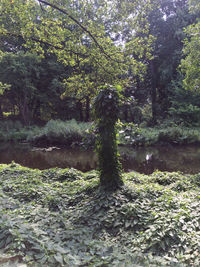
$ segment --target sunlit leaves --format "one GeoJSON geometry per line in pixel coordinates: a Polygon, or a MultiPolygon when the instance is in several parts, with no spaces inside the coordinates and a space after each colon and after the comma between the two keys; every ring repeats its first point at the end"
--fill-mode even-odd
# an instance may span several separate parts
{"type": "Polygon", "coordinates": [[[186,33],[188,34],[188,38],[185,41],[185,46],[183,51],[186,56],[181,62],[181,66],[182,70],[185,75],[184,84],[185,88],[200,92],[200,23],[198,23],[188,27],[186,33]]]}
{"type": "MultiPolygon", "coordinates": [[[[36,1],[32,0],[26,1],[21,0],[11,2],[8,0],[3,0],[1,6],[3,16],[1,17],[2,27],[1,32],[4,36],[9,35],[22,36],[26,42],[25,46],[40,54],[49,53],[56,54],[57,58],[66,65],[72,67],[74,71],[73,75],[78,76],[85,76],[81,81],[84,79],[90,83],[90,86],[85,85],[89,90],[90,95],[91,87],[95,80],[98,85],[109,83],[121,83],[120,79],[123,75],[127,75],[128,71],[132,67],[132,73],[143,73],[145,69],[144,65],[141,61],[139,62],[133,57],[133,53],[140,58],[145,57],[150,57],[151,38],[142,39],[142,36],[135,38],[136,33],[148,33],[148,24],[146,18],[146,13],[150,12],[151,8],[150,1],[148,0],[129,2],[131,1],[106,1],[102,0],[96,1],[70,1],[66,0],[58,1],[36,1]],[[123,32],[125,29],[129,31],[128,37],[123,39],[123,32]],[[7,19],[9,17],[12,22],[10,25],[7,19]],[[91,71],[86,70],[89,64],[91,71]]],[[[74,82],[72,77],[71,89],[74,82]]],[[[93,85],[92,91],[96,90],[93,85]]],[[[75,77],[76,81],[81,80],[75,77]]],[[[80,89],[83,86],[79,84],[80,89]]]]}

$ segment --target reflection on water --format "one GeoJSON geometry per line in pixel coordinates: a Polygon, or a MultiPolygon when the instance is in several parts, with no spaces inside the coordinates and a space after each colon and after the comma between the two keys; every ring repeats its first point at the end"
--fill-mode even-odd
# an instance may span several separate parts
{"type": "Polygon", "coordinates": [[[164,146],[133,148],[127,148],[125,147],[121,148],[121,153],[123,166],[125,170],[135,170],[141,173],[150,174],[156,170],[167,171],[180,171],[184,173],[196,173],[200,172],[200,146],[191,145],[183,146],[173,146],[167,145],[169,146],[164,146]]]}
{"type": "MultiPolygon", "coordinates": [[[[134,170],[142,173],[149,174],[156,170],[167,171],[180,171],[186,173],[196,173],[200,172],[200,146],[158,146],[156,147],[139,148],[125,147],[120,147],[121,160],[124,171],[129,171],[134,170]]],[[[15,145],[5,144],[0,146],[0,163],[9,163],[13,160],[21,165],[33,168],[44,169],[55,167],[65,168],[72,167],[84,171],[86,171],[97,168],[97,158],[94,152],[90,150],[85,151],[77,148],[47,149],[34,149],[26,144],[15,145]]]]}
{"type": "Polygon", "coordinates": [[[34,149],[28,145],[23,144],[12,146],[8,144],[0,147],[0,163],[9,163],[13,161],[22,165],[32,168],[44,169],[56,167],[64,168],[71,167],[84,171],[86,171],[97,168],[97,162],[95,153],[92,151],[86,151],[78,149],[67,148],[57,149],[53,149],[52,151],[48,151],[48,149],[34,149]]]}

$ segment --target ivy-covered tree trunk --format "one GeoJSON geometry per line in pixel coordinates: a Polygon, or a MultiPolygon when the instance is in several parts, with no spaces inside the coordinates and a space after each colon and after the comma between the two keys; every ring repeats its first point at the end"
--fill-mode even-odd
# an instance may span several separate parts
{"type": "Polygon", "coordinates": [[[100,182],[101,186],[107,190],[115,190],[123,185],[121,173],[121,165],[119,161],[119,156],[117,144],[116,131],[116,123],[118,119],[119,109],[119,95],[117,89],[110,87],[112,88],[107,88],[102,90],[98,95],[95,100],[94,106],[96,119],[97,123],[98,133],[96,148],[98,156],[99,164],[100,178],[100,182]]]}

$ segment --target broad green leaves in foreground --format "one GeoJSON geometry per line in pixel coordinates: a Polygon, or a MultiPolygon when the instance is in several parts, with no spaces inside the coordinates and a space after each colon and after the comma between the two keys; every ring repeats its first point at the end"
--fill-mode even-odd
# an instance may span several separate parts
{"type": "Polygon", "coordinates": [[[27,169],[13,163],[9,165],[0,165],[0,235],[2,252],[13,255],[22,255],[23,259],[28,265],[39,266],[152,266],[199,266],[200,215],[199,190],[200,183],[199,174],[193,175],[183,175],[179,173],[168,173],[156,172],[150,176],[142,175],[134,172],[124,175],[125,186],[121,190],[111,194],[99,191],[97,173],[93,171],[84,174],[72,169],[52,169],[43,171],[27,169]]]}

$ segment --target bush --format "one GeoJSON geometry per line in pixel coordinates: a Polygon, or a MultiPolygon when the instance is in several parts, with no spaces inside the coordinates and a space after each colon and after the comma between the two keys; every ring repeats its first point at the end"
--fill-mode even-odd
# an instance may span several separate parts
{"type": "Polygon", "coordinates": [[[91,128],[91,123],[80,122],[78,123],[75,119],[68,121],[55,120],[51,120],[42,128],[41,129],[39,135],[37,135],[31,138],[30,139],[31,142],[37,145],[52,144],[70,145],[75,144],[79,144],[84,141],[84,137],[88,136],[89,139],[89,133],[85,133],[91,128]]]}
{"type": "Polygon", "coordinates": [[[200,123],[200,107],[190,104],[185,104],[181,105],[180,105],[177,107],[176,108],[172,107],[169,109],[169,113],[174,119],[175,120],[185,125],[195,125],[200,123]]]}
{"type": "Polygon", "coordinates": [[[139,126],[133,123],[118,123],[119,135],[119,141],[121,144],[138,145],[143,145],[145,142],[145,138],[141,129],[141,128],[137,127],[139,126]]]}

